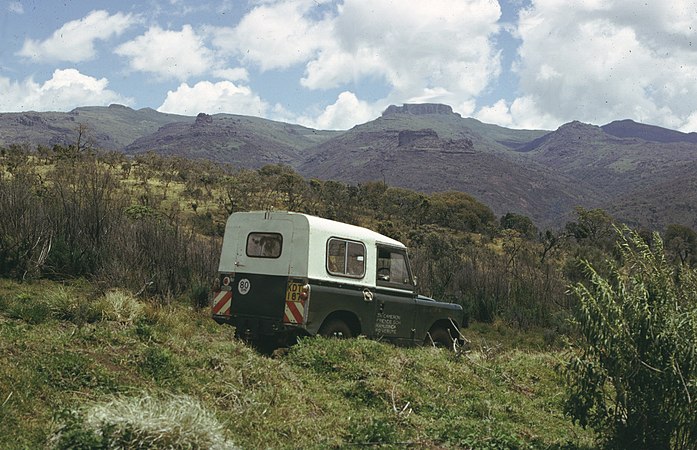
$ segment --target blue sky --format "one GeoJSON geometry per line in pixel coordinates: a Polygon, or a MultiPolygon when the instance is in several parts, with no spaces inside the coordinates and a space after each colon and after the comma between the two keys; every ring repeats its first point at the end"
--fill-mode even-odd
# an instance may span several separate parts
{"type": "Polygon", "coordinates": [[[697,131],[697,0],[636,1],[632,0],[230,0],[219,1],[149,0],[138,2],[107,0],[0,0],[0,112],[36,110],[68,111],[76,107],[116,103],[186,115],[228,113],[252,115],[324,129],[346,129],[375,118],[390,104],[433,102],[449,104],[459,114],[508,127],[553,129],[573,119],[600,125],[624,118],[686,131],[697,131]]]}

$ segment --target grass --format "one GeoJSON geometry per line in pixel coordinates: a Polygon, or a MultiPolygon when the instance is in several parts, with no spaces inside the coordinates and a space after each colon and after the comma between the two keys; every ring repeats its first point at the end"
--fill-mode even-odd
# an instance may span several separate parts
{"type": "Polygon", "coordinates": [[[0,429],[0,448],[103,448],[126,442],[131,449],[139,442],[150,448],[168,448],[166,442],[190,442],[182,448],[337,448],[357,446],[451,448],[590,448],[594,435],[575,426],[562,413],[563,384],[554,370],[563,350],[543,348],[544,340],[534,333],[523,336],[503,327],[474,326],[466,332],[472,349],[456,354],[431,348],[404,349],[364,339],[342,341],[308,338],[273,358],[262,356],[234,338],[232,327],[215,325],[205,310],[197,310],[183,301],[161,307],[123,292],[95,293],[86,282],[62,286],[48,282],[20,284],[0,279],[0,429]],[[64,313],[76,310],[74,304],[99,315],[64,313]]]}
{"type": "Polygon", "coordinates": [[[156,448],[179,449],[192,449],[201,448],[218,450],[238,448],[224,437],[224,430],[213,414],[202,406],[198,401],[188,395],[168,396],[157,398],[146,394],[135,397],[117,397],[113,399],[88,404],[79,411],[71,411],[63,415],[61,425],[52,435],[48,443],[50,447],[63,449],[82,448],[108,448],[143,449],[156,448]]]}

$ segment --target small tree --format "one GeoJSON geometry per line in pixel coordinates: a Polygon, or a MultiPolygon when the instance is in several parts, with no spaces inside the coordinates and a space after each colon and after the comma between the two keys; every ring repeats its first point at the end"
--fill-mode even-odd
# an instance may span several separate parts
{"type": "Polygon", "coordinates": [[[638,234],[626,228],[618,230],[621,265],[613,264],[610,277],[601,277],[590,264],[586,264],[590,282],[573,284],[571,291],[579,300],[576,326],[580,335],[579,348],[564,368],[569,384],[569,394],[566,405],[568,413],[581,425],[593,427],[605,439],[610,447],[640,449],[697,449],[697,272],[685,266],[673,267],[666,261],[662,240],[654,234],[651,248],[638,234]]]}
{"type": "Polygon", "coordinates": [[[687,264],[693,266],[697,263],[697,233],[690,228],[682,225],[672,224],[667,226],[664,236],[665,246],[668,254],[679,260],[683,264],[687,264]]]}

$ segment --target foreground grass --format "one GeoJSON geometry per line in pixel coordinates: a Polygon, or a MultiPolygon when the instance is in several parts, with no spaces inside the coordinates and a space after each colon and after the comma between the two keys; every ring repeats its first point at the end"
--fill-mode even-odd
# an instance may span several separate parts
{"type": "Polygon", "coordinates": [[[65,287],[51,283],[19,284],[0,281],[0,448],[67,448],[81,445],[107,448],[123,442],[142,442],[150,448],[334,448],[369,444],[388,447],[485,448],[590,448],[593,436],[571,424],[561,413],[563,387],[555,371],[561,351],[514,347],[510,334],[477,327],[467,332],[473,349],[457,354],[430,348],[403,349],[364,339],[341,341],[306,338],[275,359],[263,356],[234,339],[231,327],[219,326],[209,319],[207,311],[196,311],[181,302],[163,306],[140,301],[123,292],[97,293],[86,283],[65,287]],[[186,433],[186,423],[198,433],[186,433]]]}

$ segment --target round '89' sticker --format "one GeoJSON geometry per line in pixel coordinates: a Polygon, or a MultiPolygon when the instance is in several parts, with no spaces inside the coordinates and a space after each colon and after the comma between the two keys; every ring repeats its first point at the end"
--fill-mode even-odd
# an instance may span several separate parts
{"type": "Polygon", "coordinates": [[[238,286],[238,290],[241,295],[245,295],[249,292],[251,288],[251,284],[249,280],[245,278],[244,278],[239,281],[238,286]]]}

